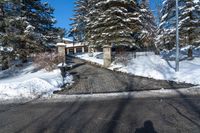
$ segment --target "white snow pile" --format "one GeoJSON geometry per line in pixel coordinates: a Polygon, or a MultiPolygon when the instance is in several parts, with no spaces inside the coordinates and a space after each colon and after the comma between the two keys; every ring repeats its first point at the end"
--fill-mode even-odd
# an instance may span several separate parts
{"type": "MultiPolygon", "coordinates": [[[[47,98],[52,96],[53,92],[57,90],[60,90],[60,86],[62,86],[62,79],[59,68],[51,72],[48,72],[44,70],[36,69],[36,67],[31,63],[20,68],[18,67],[14,67],[4,71],[0,71],[0,100],[4,100],[25,99],[33,99],[41,97],[43,97],[47,98]]],[[[67,83],[72,84],[73,82],[73,78],[71,75],[67,75],[64,82],[67,83]]]]}
{"type": "Polygon", "coordinates": [[[101,52],[94,52],[92,53],[86,53],[76,54],[75,57],[77,57],[81,59],[87,60],[88,61],[97,63],[101,65],[103,65],[103,53],[101,52]]]}
{"type": "Polygon", "coordinates": [[[128,63],[127,65],[119,64],[112,63],[110,69],[116,69],[123,72],[129,73],[140,76],[152,78],[162,80],[168,80],[172,81],[189,83],[197,85],[200,85],[200,48],[195,48],[193,53],[194,59],[192,60],[187,60],[187,53],[186,51],[188,50],[189,46],[181,49],[180,53],[180,70],[179,72],[175,72],[175,62],[174,60],[176,55],[175,50],[161,52],[161,56],[156,55],[152,55],[152,54],[144,56],[140,56],[136,58],[132,58],[128,63]]]}

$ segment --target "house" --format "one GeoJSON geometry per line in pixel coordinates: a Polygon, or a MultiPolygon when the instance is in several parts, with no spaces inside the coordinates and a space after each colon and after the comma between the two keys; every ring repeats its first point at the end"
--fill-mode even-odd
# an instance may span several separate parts
{"type": "Polygon", "coordinates": [[[62,48],[65,47],[65,50],[64,50],[66,54],[66,55],[80,53],[88,52],[88,44],[84,42],[73,42],[72,40],[64,38],[62,42],[58,43],[57,42],[58,52],[61,46],[62,48]]]}

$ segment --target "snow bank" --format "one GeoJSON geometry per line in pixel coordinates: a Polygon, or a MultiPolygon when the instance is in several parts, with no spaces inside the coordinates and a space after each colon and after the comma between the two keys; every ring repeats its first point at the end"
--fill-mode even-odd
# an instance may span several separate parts
{"type": "Polygon", "coordinates": [[[180,70],[179,72],[175,72],[175,62],[176,50],[174,49],[170,51],[162,51],[160,56],[156,55],[154,55],[140,56],[136,58],[132,58],[126,66],[122,64],[117,64],[113,63],[110,68],[111,69],[118,69],[118,71],[129,73],[140,76],[152,78],[162,80],[168,80],[172,81],[189,83],[197,85],[200,85],[200,47],[194,48],[193,49],[193,56],[196,57],[192,60],[187,60],[187,53],[188,49],[192,46],[187,46],[180,49],[180,70]]]}
{"type": "Polygon", "coordinates": [[[167,80],[179,82],[184,82],[189,83],[196,84],[200,85],[200,58],[196,58],[193,60],[192,61],[186,60],[180,62],[180,70],[179,72],[175,72],[175,62],[173,61],[168,61],[164,59],[157,55],[151,55],[147,56],[144,56],[138,57],[135,59],[130,60],[130,62],[125,66],[121,64],[122,65],[113,63],[110,68],[111,69],[116,69],[123,72],[129,73],[140,76],[157,79],[162,80],[167,80]]]}
{"type": "MultiPolygon", "coordinates": [[[[62,78],[60,74],[60,70],[57,69],[51,72],[48,72],[44,70],[38,70],[31,64],[28,65],[21,68],[12,68],[8,70],[0,72],[0,100],[22,99],[34,99],[40,97],[51,97],[51,96],[55,90],[60,90],[60,86],[62,86],[62,78]]],[[[67,75],[65,82],[66,83],[72,84],[73,82],[73,78],[71,75],[67,75]]]]}

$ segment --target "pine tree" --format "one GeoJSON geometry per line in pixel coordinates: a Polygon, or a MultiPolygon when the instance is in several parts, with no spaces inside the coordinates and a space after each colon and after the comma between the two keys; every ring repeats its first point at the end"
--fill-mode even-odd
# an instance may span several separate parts
{"type": "Polygon", "coordinates": [[[9,26],[10,25],[8,24],[13,22],[9,21],[15,14],[14,10],[16,10],[17,9],[12,7],[16,7],[18,6],[14,6],[14,4],[10,1],[1,1],[0,3],[1,7],[1,11],[0,28],[0,46],[1,62],[0,64],[2,64],[2,69],[7,69],[9,66],[9,61],[11,57],[12,59],[12,52],[13,54],[12,50],[11,43],[10,44],[11,40],[12,37],[8,35],[8,33],[11,29],[11,27],[12,27],[13,30],[15,28],[11,26],[9,26]]]}
{"type": "Polygon", "coordinates": [[[22,4],[22,17],[27,19],[26,24],[26,28],[24,31],[25,35],[25,39],[27,42],[29,46],[32,50],[39,51],[43,50],[48,43],[52,42],[57,35],[53,33],[57,30],[53,27],[53,25],[55,22],[55,20],[53,16],[52,16],[54,9],[49,6],[48,3],[43,3],[39,1],[41,0],[34,0],[34,2],[30,0],[24,0],[22,4]]]}
{"type": "Polygon", "coordinates": [[[0,41],[4,46],[13,48],[13,50],[12,54],[7,54],[13,58],[19,57],[23,63],[27,61],[27,57],[32,53],[40,52],[45,50],[49,43],[52,43],[61,38],[62,34],[64,33],[63,29],[53,27],[53,24],[56,22],[52,14],[53,14],[54,9],[49,6],[48,3],[42,3],[41,0],[11,0],[9,1],[7,0],[2,2],[4,11],[4,17],[2,21],[4,28],[3,27],[4,32],[3,36],[2,36],[0,41]]]}
{"type": "Polygon", "coordinates": [[[1,37],[2,39],[2,35],[5,31],[4,30],[4,26],[3,22],[4,16],[3,6],[3,2],[0,2],[0,44],[2,42],[1,37]]]}
{"type": "Polygon", "coordinates": [[[75,12],[74,16],[75,17],[70,19],[74,21],[73,22],[71,25],[72,27],[71,31],[70,31],[76,41],[81,42],[85,40],[86,24],[86,15],[88,14],[88,10],[89,6],[88,0],[77,0],[75,3],[75,8],[74,12],[75,12]]]}
{"type": "Polygon", "coordinates": [[[175,0],[164,0],[163,2],[163,6],[161,12],[161,20],[159,26],[158,34],[157,38],[156,43],[158,47],[163,48],[172,49],[174,47],[175,43],[175,36],[176,28],[175,30],[176,25],[175,6],[175,0]]]}
{"type": "Polygon", "coordinates": [[[101,0],[88,0],[88,12],[85,17],[86,17],[85,35],[85,39],[91,47],[92,46],[99,47],[96,43],[96,38],[92,35],[94,35],[94,29],[93,31],[94,27],[93,26],[95,25],[92,25],[96,23],[98,19],[97,19],[100,15],[100,14],[102,11],[98,5],[96,4],[99,2],[101,2],[101,0]]]}
{"type": "MultiPolygon", "coordinates": [[[[200,14],[199,12],[200,6],[199,2],[195,2],[194,0],[181,0],[183,1],[179,1],[179,18],[180,44],[181,46],[190,45],[199,45],[198,39],[199,40],[200,39],[199,34],[199,30],[200,24],[199,19],[200,21],[200,14]]],[[[157,45],[158,45],[162,48],[172,49],[175,45],[176,27],[175,5],[175,1],[173,0],[166,0],[162,3],[164,3],[164,5],[162,9],[162,15],[161,22],[159,28],[157,40],[157,45]]]]}
{"type": "Polygon", "coordinates": [[[4,10],[3,12],[3,2],[0,2],[0,71],[2,69],[3,65],[3,52],[2,39],[3,34],[4,30],[2,29],[4,29],[3,24],[4,10]]]}
{"type": "Polygon", "coordinates": [[[182,1],[182,3],[179,3],[184,6],[181,6],[180,20],[179,27],[180,28],[181,44],[184,45],[200,45],[200,44],[198,44],[200,39],[200,29],[200,3],[196,3],[192,0],[188,0],[186,1],[182,1]]]}
{"type": "Polygon", "coordinates": [[[153,47],[155,42],[154,38],[155,38],[156,25],[154,16],[150,9],[150,5],[149,0],[142,0],[140,4],[140,11],[142,15],[142,19],[143,29],[141,35],[140,34],[141,38],[139,40],[141,41],[142,47],[153,47]]]}
{"type": "Polygon", "coordinates": [[[111,0],[109,1],[105,0],[101,0],[99,1],[98,0],[91,2],[90,5],[94,5],[90,7],[90,13],[88,14],[87,21],[87,41],[88,41],[90,45],[100,46],[107,45],[126,45],[131,46],[135,45],[136,40],[135,39],[133,35],[141,31],[142,26],[141,23],[139,11],[139,8],[135,2],[135,1],[130,0],[130,3],[125,0],[123,1],[119,1],[111,0]]]}

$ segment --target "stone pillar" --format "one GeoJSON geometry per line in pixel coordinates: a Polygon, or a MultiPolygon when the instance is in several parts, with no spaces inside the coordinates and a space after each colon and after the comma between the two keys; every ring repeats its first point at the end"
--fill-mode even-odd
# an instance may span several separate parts
{"type": "Polygon", "coordinates": [[[112,61],[112,56],[111,55],[112,51],[111,50],[111,46],[105,45],[103,48],[103,53],[104,63],[104,67],[109,67],[112,61]]]}
{"type": "Polygon", "coordinates": [[[65,45],[60,45],[56,46],[58,47],[58,54],[63,57],[63,62],[66,63],[66,50],[65,45]]]}

